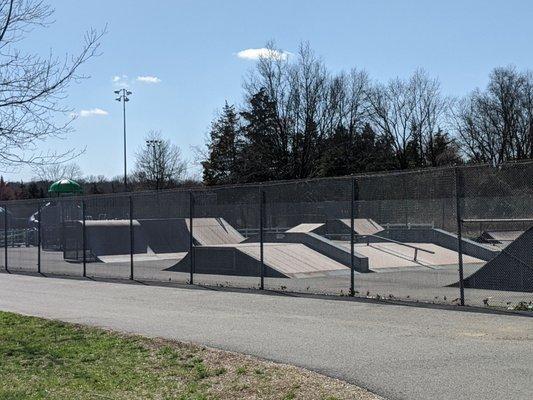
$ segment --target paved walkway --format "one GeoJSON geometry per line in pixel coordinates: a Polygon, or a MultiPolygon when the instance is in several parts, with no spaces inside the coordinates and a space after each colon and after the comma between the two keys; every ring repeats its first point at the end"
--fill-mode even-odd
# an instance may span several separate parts
{"type": "Polygon", "coordinates": [[[412,307],[241,293],[222,292],[213,290],[184,289],[11,275],[1,273],[0,278],[0,309],[148,335],[195,342],[305,367],[358,384],[390,399],[530,399],[533,391],[533,318],[472,313],[412,307]]]}

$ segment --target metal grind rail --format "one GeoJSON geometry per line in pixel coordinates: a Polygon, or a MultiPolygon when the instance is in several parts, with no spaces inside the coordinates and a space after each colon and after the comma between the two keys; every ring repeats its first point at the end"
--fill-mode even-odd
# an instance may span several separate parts
{"type": "Polygon", "coordinates": [[[414,261],[417,261],[418,251],[427,252],[425,253],[434,254],[436,253],[433,251],[429,250],[416,246],[388,238],[372,234],[368,234],[364,235],[357,235],[358,237],[365,238],[367,239],[366,243],[368,247],[370,244],[370,237],[372,237],[380,239],[384,241],[393,243],[407,247],[415,250],[414,257],[414,261]]]}

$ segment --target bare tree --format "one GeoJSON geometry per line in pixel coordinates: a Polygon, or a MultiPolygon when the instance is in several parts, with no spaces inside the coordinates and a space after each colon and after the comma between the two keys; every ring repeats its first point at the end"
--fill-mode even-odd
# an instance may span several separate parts
{"type": "Polygon", "coordinates": [[[160,131],[150,131],[146,138],[146,146],[142,146],[136,154],[136,164],[134,178],[141,186],[156,190],[168,188],[174,186],[184,175],[186,171],[186,163],[181,157],[181,152],[179,148],[168,140],[164,139],[160,131]]]}
{"type": "Polygon", "coordinates": [[[533,158],[533,76],[531,71],[521,72],[512,67],[495,68],[492,72],[487,88],[483,91],[478,89],[465,98],[459,101],[454,109],[454,120],[456,130],[468,158],[475,162],[489,162],[493,164],[498,164],[510,160],[533,158]]]}
{"type": "Polygon", "coordinates": [[[52,22],[53,9],[41,0],[0,0],[0,169],[12,168],[24,164],[43,164],[67,159],[74,154],[72,150],[62,153],[41,151],[40,146],[44,140],[53,137],[62,137],[71,131],[71,110],[63,104],[69,84],[85,77],[77,73],[81,66],[98,53],[99,42],[104,32],[90,31],[86,33],[81,50],[77,55],[68,55],[63,58],[56,57],[52,54],[45,56],[25,52],[19,44],[34,28],[48,27],[52,22]]]}
{"type": "Polygon", "coordinates": [[[368,116],[368,107],[366,99],[368,84],[368,75],[363,71],[353,70],[348,73],[341,73],[334,76],[329,73],[322,59],[315,55],[308,43],[301,43],[298,53],[288,56],[273,44],[267,44],[268,52],[260,58],[255,68],[250,74],[244,84],[246,95],[246,101],[249,105],[259,93],[264,93],[275,108],[274,124],[269,127],[269,132],[275,131],[272,142],[278,162],[286,166],[284,172],[275,171],[278,178],[301,178],[315,175],[318,171],[318,161],[325,141],[341,126],[347,127],[352,136],[358,131],[362,130],[368,116]]]}
{"type": "Polygon", "coordinates": [[[376,130],[387,138],[393,145],[398,161],[399,168],[409,168],[410,152],[414,152],[418,159],[416,164],[425,165],[430,147],[440,127],[446,122],[444,121],[450,101],[441,94],[438,80],[429,78],[424,71],[418,70],[407,81],[397,78],[386,84],[377,84],[369,92],[368,98],[371,109],[371,119],[376,130]]]}
{"type": "Polygon", "coordinates": [[[58,163],[54,164],[50,164],[40,165],[36,166],[35,170],[37,175],[37,179],[42,181],[53,182],[57,181],[61,179],[67,179],[78,180],[82,179],[83,175],[81,169],[78,164],[74,163],[58,163]]]}

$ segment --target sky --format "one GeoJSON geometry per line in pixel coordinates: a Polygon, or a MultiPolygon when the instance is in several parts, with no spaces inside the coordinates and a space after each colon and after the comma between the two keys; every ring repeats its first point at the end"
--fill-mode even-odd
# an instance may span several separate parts
{"type": "MultiPolygon", "coordinates": [[[[163,135],[179,146],[189,163],[189,173],[199,176],[199,167],[194,165],[193,146],[203,146],[211,121],[225,101],[238,104],[242,102],[242,79],[254,65],[253,55],[271,39],[285,51],[296,52],[300,42],[307,41],[333,72],[357,68],[366,70],[372,79],[384,82],[395,77],[406,77],[420,67],[439,80],[446,95],[463,96],[475,88],[486,86],[490,71],[495,67],[513,64],[522,70],[533,68],[532,35],[533,0],[457,0],[438,1],[420,0],[224,0],[83,0],[47,0],[55,7],[54,25],[30,33],[24,44],[26,49],[45,55],[51,51],[60,55],[80,49],[84,32],[92,28],[109,30],[102,40],[102,55],[83,66],[82,72],[91,77],[69,87],[66,102],[79,115],[73,124],[75,132],[62,140],[52,140],[41,144],[41,149],[76,149],[83,152],[75,161],[86,175],[119,176],[123,170],[122,135],[122,107],[115,99],[113,91],[126,85],[133,93],[127,107],[128,145],[128,164],[133,167],[135,152],[141,147],[148,130],[161,130],[163,135]]],[[[7,180],[28,180],[36,175],[31,169],[0,172],[7,180]]]]}

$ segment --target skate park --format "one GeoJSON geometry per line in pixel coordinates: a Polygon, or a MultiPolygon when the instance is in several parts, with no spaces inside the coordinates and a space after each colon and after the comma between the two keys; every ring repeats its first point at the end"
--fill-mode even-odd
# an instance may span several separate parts
{"type": "MultiPolygon", "coordinates": [[[[42,223],[49,228],[41,231],[41,252],[36,251],[36,223],[38,214],[32,213],[27,220],[27,228],[23,228],[23,219],[19,218],[8,233],[8,252],[10,269],[33,272],[40,257],[43,273],[53,274],[80,275],[83,258],[83,230],[85,230],[85,258],[88,277],[128,278],[131,262],[135,264],[135,277],[140,279],[168,282],[187,282],[190,273],[191,263],[190,246],[193,241],[195,282],[207,285],[256,288],[261,266],[261,237],[251,229],[240,231],[223,217],[192,218],[193,228],[191,233],[189,218],[94,219],[90,214],[84,223],[79,219],[79,207],[69,204],[61,213],[73,219],[64,221],[56,228],[44,217],[59,213],[41,209],[42,223]]],[[[435,302],[454,302],[457,296],[458,239],[456,234],[427,224],[407,225],[380,223],[370,218],[355,218],[353,222],[353,261],[357,294],[373,297],[394,299],[411,298],[435,302]]],[[[350,277],[351,259],[352,222],[348,217],[315,222],[302,222],[288,228],[270,227],[262,233],[265,285],[272,290],[346,295],[350,277]]],[[[472,239],[462,238],[462,254],[465,287],[472,301],[480,303],[496,292],[506,301],[520,301],[533,291],[528,268],[531,263],[531,229],[524,231],[487,231],[472,239]]]]}
{"type": "Polygon", "coordinates": [[[453,177],[458,171],[451,169],[275,183],[268,185],[247,185],[149,193],[62,197],[43,200],[0,204],[0,267],[13,271],[110,279],[121,279],[186,284],[193,278],[196,285],[258,289],[262,269],[265,289],[277,292],[293,292],[344,296],[350,294],[352,267],[354,295],[362,297],[456,304],[460,295],[460,266],[466,302],[478,305],[493,305],[501,307],[531,301],[532,285],[532,189],[525,180],[513,181],[513,167],[500,171],[464,167],[461,193],[455,191],[453,177]]]}

